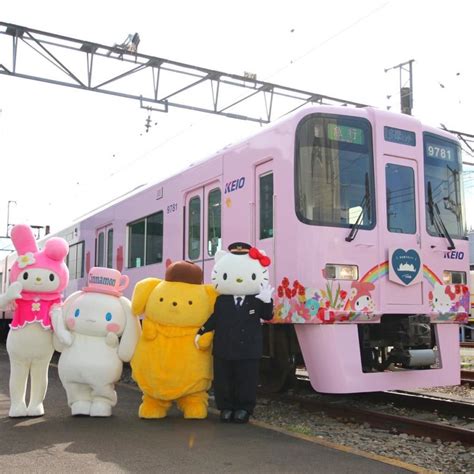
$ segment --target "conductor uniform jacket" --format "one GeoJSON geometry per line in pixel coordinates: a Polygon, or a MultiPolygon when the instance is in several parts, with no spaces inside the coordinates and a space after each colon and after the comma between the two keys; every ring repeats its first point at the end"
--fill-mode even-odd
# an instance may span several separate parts
{"type": "Polygon", "coordinates": [[[273,318],[273,302],[265,303],[253,295],[246,295],[240,307],[235,304],[234,295],[219,295],[216,300],[213,313],[199,331],[198,335],[214,330],[214,336],[213,355],[222,359],[232,360],[249,359],[260,359],[262,355],[262,331],[260,319],[269,320],[273,318]]]}

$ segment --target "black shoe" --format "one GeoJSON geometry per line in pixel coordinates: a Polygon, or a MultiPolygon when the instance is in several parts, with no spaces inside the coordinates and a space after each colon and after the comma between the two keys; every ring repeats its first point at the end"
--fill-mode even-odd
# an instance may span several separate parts
{"type": "Polygon", "coordinates": [[[248,422],[250,417],[250,413],[248,411],[241,409],[240,410],[236,410],[234,413],[234,417],[233,421],[236,423],[246,423],[248,422]]]}
{"type": "Polygon", "coordinates": [[[220,421],[223,422],[231,422],[234,414],[232,410],[225,409],[220,412],[220,421]]]}

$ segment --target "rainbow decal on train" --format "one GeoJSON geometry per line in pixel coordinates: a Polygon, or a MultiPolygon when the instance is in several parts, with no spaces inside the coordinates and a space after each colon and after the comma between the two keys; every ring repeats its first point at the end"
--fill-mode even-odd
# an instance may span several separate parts
{"type": "MultiPolygon", "coordinates": [[[[299,280],[295,280],[291,283],[289,277],[284,277],[278,286],[275,300],[274,323],[321,324],[360,322],[379,322],[380,314],[374,312],[375,304],[372,292],[375,288],[375,283],[389,274],[389,262],[385,261],[376,265],[366,272],[361,279],[352,283],[350,288],[342,288],[340,283],[333,280],[327,280],[325,289],[304,286],[299,280]],[[358,312],[355,302],[362,298],[365,306],[358,312]]],[[[444,285],[439,277],[427,265],[423,265],[423,276],[432,288],[428,293],[428,300],[432,311],[429,316],[433,322],[467,321],[469,304],[469,291],[467,285],[444,285]]]]}

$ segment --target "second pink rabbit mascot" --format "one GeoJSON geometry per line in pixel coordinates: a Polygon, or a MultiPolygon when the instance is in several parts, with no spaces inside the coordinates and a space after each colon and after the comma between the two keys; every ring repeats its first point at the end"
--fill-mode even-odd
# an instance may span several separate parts
{"type": "Polygon", "coordinates": [[[10,382],[9,386],[11,403],[9,417],[40,416],[44,414],[43,402],[46,393],[48,381],[48,367],[54,351],[51,321],[52,309],[61,303],[62,292],[68,284],[70,274],[64,261],[70,247],[63,238],[52,237],[46,242],[43,249],[39,251],[32,231],[28,225],[17,225],[12,228],[11,238],[19,257],[11,269],[10,276],[11,284],[4,295],[0,295],[0,307],[14,306],[14,313],[7,339],[7,350],[10,360],[10,382]],[[27,407],[25,400],[28,377],[30,377],[30,399],[27,407]]]}

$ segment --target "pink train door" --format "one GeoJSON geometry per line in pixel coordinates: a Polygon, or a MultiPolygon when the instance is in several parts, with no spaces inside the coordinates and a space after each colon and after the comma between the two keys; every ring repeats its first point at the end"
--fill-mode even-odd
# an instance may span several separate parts
{"type": "Polygon", "coordinates": [[[276,196],[274,192],[274,183],[273,160],[270,160],[255,167],[255,198],[254,245],[259,249],[265,251],[272,261],[272,267],[270,284],[275,287],[275,275],[276,271],[275,252],[275,222],[276,196]]]}
{"type": "Polygon", "coordinates": [[[221,249],[222,243],[221,228],[221,217],[222,195],[220,183],[217,180],[204,186],[194,189],[187,193],[186,198],[185,232],[184,247],[184,258],[187,260],[199,265],[203,269],[205,281],[210,282],[210,273],[214,264],[214,256],[217,251],[221,249]]]}
{"type": "Polygon", "coordinates": [[[110,223],[109,225],[103,226],[96,229],[96,244],[95,261],[94,265],[99,267],[103,267],[114,268],[113,255],[113,227],[110,223]]]}
{"type": "Polygon", "coordinates": [[[385,205],[384,218],[381,218],[380,235],[381,248],[384,253],[383,257],[388,263],[389,274],[386,285],[382,285],[382,301],[389,305],[412,306],[422,305],[422,291],[423,267],[421,247],[420,210],[421,201],[419,193],[417,161],[388,155],[384,155],[385,167],[384,177],[385,205]]]}

